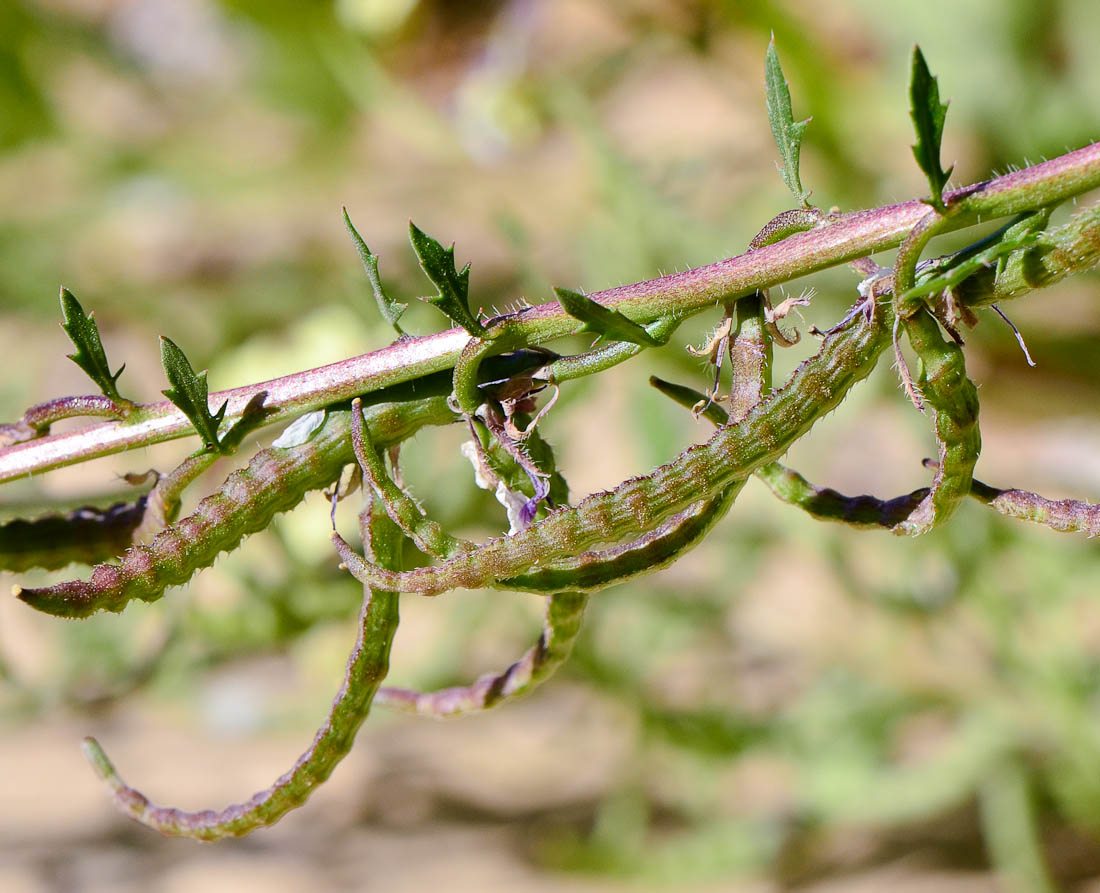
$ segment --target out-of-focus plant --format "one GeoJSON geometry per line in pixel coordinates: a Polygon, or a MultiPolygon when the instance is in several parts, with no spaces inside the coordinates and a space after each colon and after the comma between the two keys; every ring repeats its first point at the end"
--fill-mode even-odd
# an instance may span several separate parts
{"type": "MultiPolygon", "coordinates": [[[[62,306],[75,360],[101,391],[37,404],[1,431],[0,480],[9,480],[186,435],[199,434],[203,446],[132,502],[10,521],[0,527],[0,550],[6,569],[59,568],[76,561],[95,565],[90,579],[16,590],[22,601],[68,618],[124,609],[131,600],[154,601],[316,490],[330,487],[333,504],[362,488],[366,495],[360,528],[365,556],[334,533],[342,563],[365,586],[359,636],[331,714],[307,753],[270,789],[226,810],[194,813],[154,805],[121,780],[95,740],[86,741],[87,754],[125,812],[162,832],[211,839],[247,833],[301,804],[347,751],[372,702],[432,716],[451,716],[489,707],[530,690],[565,660],[577,637],[589,594],[666,566],[689,550],[729,511],[749,477],[757,476],[781,499],[817,518],[914,536],[943,525],[968,495],[1003,515],[1095,535],[1100,510],[1089,504],[985,485],[972,477],[980,449],[977,393],[966,372],[960,331],[977,323],[979,311],[1034,291],[1096,265],[1100,252],[1100,214],[1089,208],[1051,226],[1050,210],[1100,184],[1100,152],[1095,145],[962,189],[949,190],[939,154],[946,110],[920,50],[914,50],[910,91],[916,158],[929,183],[929,195],[915,201],[847,214],[812,206],[798,164],[806,122],[797,122],[774,45],[766,63],[767,105],[784,178],[798,205],[765,225],[744,254],[712,265],[591,295],[557,288],[557,302],[489,317],[470,304],[470,265],[457,269],[454,252],[411,224],[411,245],[435,293],[425,298],[458,325],[437,335],[411,337],[399,324],[407,304],[392,297],[379,279],[377,258],[344,214],[380,311],[399,337],[391,346],[355,359],[214,395],[174,341],[161,340],[169,402],[145,405],[126,399],[123,374],[108,360],[94,319],[63,289],[62,306]],[[565,385],[662,346],[686,317],[718,307],[723,318],[699,354],[716,368],[706,391],[654,379],[654,386],[716,425],[714,436],[653,471],[572,503],[550,447],[536,427],[565,385]],[[931,418],[937,447],[930,487],[892,499],[852,497],[813,484],[777,460],[872,371],[891,347],[910,401],[931,418]],[[510,667],[465,686],[425,692],[381,686],[397,621],[396,594],[487,587],[538,593],[547,599],[546,625],[536,645],[510,667]],[[509,531],[482,544],[458,539],[427,515],[402,483],[397,447],[420,429],[456,423],[469,427],[468,451],[479,484],[493,490],[506,509],[509,531]],[[771,303],[768,288],[846,262],[859,273],[858,298],[845,316],[825,331],[810,329],[822,344],[779,388],[771,386],[772,351],[800,338],[784,320],[805,298],[771,303]],[[251,431],[289,421],[278,439],[180,519],[181,496],[218,458],[238,451],[251,431]],[[944,257],[921,260],[933,236],[1008,217],[1005,226],[944,257]],[[563,356],[545,344],[587,330],[608,343],[584,353],[563,356]],[[111,419],[58,433],[49,431],[61,419],[92,416],[111,419]],[[405,540],[435,564],[401,569],[405,540]],[[898,246],[894,267],[880,269],[870,255],[898,246]],[[719,393],[726,360],[733,370],[728,398],[719,393]],[[902,346],[907,341],[917,365],[911,370],[902,346]]],[[[992,853],[1020,883],[1044,882],[1044,868],[1032,834],[1026,772],[1001,723],[978,721],[942,766],[883,776],[897,818],[978,791],[992,853]]],[[[815,758],[873,772],[858,719],[847,742],[806,740],[815,758]]],[[[768,735],[700,714],[697,740],[722,751],[768,735]]],[[[824,784],[807,764],[806,795],[826,816],[844,797],[824,784]]],[[[644,709],[648,731],[691,738],[692,722],[668,723],[659,709],[644,709]]],[[[582,648],[581,661],[615,690],[630,688],[629,679],[599,669],[599,655],[582,648]]],[[[899,710],[864,691],[851,701],[853,713],[899,710]]],[[[1084,809],[1072,783],[1060,782],[1068,809],[1084,809]]],[[[824,717],[827,728],[844,727],[849,718],[824,717]]],[[[640,857],[633,849],[607,859],[640,857]]],[[[759,827],[756,840],[775,839],[759,827]]]]}

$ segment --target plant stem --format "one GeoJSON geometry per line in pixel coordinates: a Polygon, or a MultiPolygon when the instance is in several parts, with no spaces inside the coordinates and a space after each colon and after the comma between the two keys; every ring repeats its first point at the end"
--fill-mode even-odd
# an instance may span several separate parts
{"type": "MultiPolygon", "coordinates": [[[[929,211],[925,203],[917,200],[828,218],[820,227],[717,263],[591,295],[594,299],[644,325],[668,316],[683,317],[733,298],[897,246],[929,211]]],[[[237,419],[258,390],[267,391],[268,424],[283,422],[299,414],[453,367],[470,336],[459,328],[432,335],[403,339],[378,351],[262,383],[232,389],[209,395],[214,406],[228,400],[226,423],[237,419]]],[[[126,420],[105,422],[0,448],[0,483],[95,458],[192,434],[194,430],[184,415],[168,401],[136,407],[126,420]]],[[[954,208],[949,229],[958,229],[982,221],[1057,204],[1100,185],[1100,145],[1096,143],[1046,162],[946,194],[944,199],[954,208]]],[[[521,311],[509,320],[510,328],[531,345],[576,333],[581,324],[554,302],[521,311]]]]}

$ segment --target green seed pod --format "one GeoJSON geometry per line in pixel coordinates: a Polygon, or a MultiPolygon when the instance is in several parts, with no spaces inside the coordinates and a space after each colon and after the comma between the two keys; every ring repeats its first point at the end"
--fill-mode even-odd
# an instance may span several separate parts
{"type": "MultiPolygon", "coordinates": [[[[89,580],[70,581],[37,589],[15,588],[15,594],[36,609],[61,616],[84,617],[100,610],[119,612],[132,600],[155,601],[167,587],[184,583],[198,570],[211,565],[221,552],[234,549],[245,536],[266,528],[276,514],[292,509],[310,491],[329,486],[353,458],[350,443],[350,413],[347,409],[330,411],[325,422],[305,443],[290,447],[271,447],[256,454],[246,468],[233,472],[219,489],[202,500],[191,515],[169,525],[146,544],[135,545],[123,553],[118,564],[96,565],[89,580]]],[[[383,403],[369,407],[370,424],[377,427],[376,440],[386,444],[400,441],[424,424],[444,424],[454,419],[442,395],[403,403],[383,403]]]]}
{"type": "Polygon", "coordinates": [[[944,339],[936,322],[927,310],[922,309],[905,321],[906,331],[920,362],[917,385],[928,408],[932,410],[938,454],[938,465],[930,490],[908,517],[894,528],[895,533],[916,536],[924,533],[946,520],[970,491],[974,468],[981,450],[981,439],[978,424],[979,403],[976,389],[967,376],[962,348],[952,341],[944,339]]]}
{"type": "MultiPolygon", "coordinates": [[[[398,625],[398,598],[395,593],[365,589],[356,642],[349,659],[344,680],[323,726],[319,729],[312,744],[274,785],[244,802],[219,810],[190,811],[153,805],[141,792],[125,784],[95,738],[84,740],[85,753],[99,777],[107,784],[119,809],[137,821],[168,836],[180,836],[209,841],[242,836],[255,829],[273,824],[289,811],[303,804],[317,787],[327,779],[352,746],[357,732],[368,714],[376,692],[388,672],[391,644],[398,625]]],[[[403,536],[383,512],[373,514],[368,507],[360,518],[363,536],[381,565],[397,569],[403,536]]]]}
{"type": "Polygon", "coordinates": [[[663,519],[690,504],[706,498],[779,457],[821,417],[836,407],[854,384],[869,375],[889,339],[888,312],[854,314],[847,325],[827,336],[818,354],[800,365],[785,386],[757,404],[742,422],[719,429],[708,442],[686,449],[678,458],[648,474],[628,480],[613,490],[591,495],[574,506],[561,508],[516,535],[491,540],[469,555],[458,556],[436,566],[395,574],[373,565],[356,555],[338,535],[333,540],[345,564],[358,579],[385,588],[430,595],[456,588],[477,588],[520,575],[535,566],[543,566],[601,543],[613,542],[659,524],[663,519]]]}
{"type": "Polygon", "coordinates": [[[1041,524],[1059,532],[1081,532],[1090,537],[1100,536],[1100,505],[1071,499],[1051,500],[1032,492],[1016,489],[997,489],[974,479],[970,495],[1005,516],[1041,524]]]}
{"type": "Polygon", "coordinates": [[[0,524],[0,570],[20,572],[33,568],[56,570],[73,563],[94,564],[116,557],[131,545],[134,532],[145,514],[147,497],[143,496],[133,502],[120,502],[103,509],[85,506],[64,514],[52,514],[33,519],[16,519],[0,524]]]}
{"type": "Polygon", "coordinates": [[[588,597],[583,592],[558,592],[548,598],[543,630],[536,644],[503,672],[487,674],[470,685],[448,688],[430,692],[420,692],[408,689],[384,687],[378,691],[374,703],[391,709],[440,719],[454,717],[488,709],[527,694],[549,678],[568,658],[581,628],[588,597]]]}

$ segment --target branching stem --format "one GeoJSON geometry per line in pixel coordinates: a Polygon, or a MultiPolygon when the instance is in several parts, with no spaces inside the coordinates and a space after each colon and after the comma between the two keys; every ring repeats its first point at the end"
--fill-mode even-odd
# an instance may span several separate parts
{"type": "MultiPolygon", "coordinates": [[[[594,294],[590,297],[644,325],[666,317],[682,318],[726,300],[898,246],[928,213],[928,205],[916,200],[828,218],[828,223],[749,252],[707,266],[594,294]]],[[[268,424],[283,422],[302,413],[452,367],[471,336],[459,328],[433,335],[400,340],[379,351],[266,382],[209,395],[213,406],[227,400],[226,423],[237,419],[257,390],[267,390],[268,424]]],[[[1093,144],[1048,161],[944,195],[951,212],[943,231],[951,231],[981,221],[1051,206],[1100,186],[1100,144],[1093,144]]],[[[167,402],[136,407],[124,421],[112,421],[16,444],[0,450],[0,482],[194,433],[184,414],[167,402]]],[[[553,302],[522,310],[509,319],[509,326],[528,344],[539,344],[579,331],[581,324],[553,302]]]]}

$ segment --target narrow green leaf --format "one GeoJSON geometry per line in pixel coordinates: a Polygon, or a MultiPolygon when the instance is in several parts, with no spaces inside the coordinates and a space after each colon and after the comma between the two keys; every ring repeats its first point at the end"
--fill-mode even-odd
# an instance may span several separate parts
{"type": "Polygon", "coordinates": [[[679,405],[694,412],[699,405],[703,407],[699,412],[700,416],[710,421],[716,426],[723,426],[729,422],[729,414],[726,409],[701,392],[693,388],[667,381],[656,376],[650,376],[649,384],[661,393],[670,398],[679,405]]]}
{"type": "Polygon", "coordinates": [[[662,343],[644,328],[631,320],[618,311],[604,306],[583,294],[555,286],[554,293],[562,308],[571,316],[585,323],[583,330],[592,331],[611,340],[649,346],[657,346],[662,343]]]}
{"type": "Polygon", "coordinates": [[[793,118],[790,92],[777,53],[773,36],[766,53],[765,79],[766,87],[766,106],[771,129],[782,160],[782,166],[779,170],[784,181],[802,207],[808,207],[809,190],[804,190],[800,181],[799,166],[801,141],[810,118],[796,123],[793,118]]]}
{"type": "Polygon", "coordinates": [[[208,449],[222,451],[217,432],[224,417],[227,405],[227,401],[212,415],[209,409],[209,398],[206,371],[196,373],[181,349],[167,337],[160,336],[162,364],[171,387],[161,392],[185,414],[200,436],[208,449]]]}
{"type": "Polygon", "coordinates": [[[436,240],[422,231],[410,220],[410,242],[426,275],[438,290],[437,296],[421,298],[437,307],[472,336],[485,337],[487,330],[469,309],[468,300],[469,274],[470,268],[468,263],[460,272],[456,269],[454,258],[454,243],[446,249],[436,240]]]}
{"type": "Polygon", "coordinates": [[[379,311],[388,324],[401,336],[405,334],[398,322],[409,304],[396,301],[385,292],[380,280],[378,270],[378,257],[372,253],[352,223],[346,207],[343,210],[344,223],[355,245],[374,295],[379,311]]]}
{"type": "Polygon", "coordinates": [[[931,75],[919,46],[914,46],[911,71],[910,88],[911,115],[918,141],[912,148],[915,159],[927,178],[931,189],[931,199],[927,202],[940,211],[944,210],[942,192],[953,170],[953,166],[945,170],[941,169],[940,156],[942,137],[948,104],[940,102],[937,79],[931,75]]]}
{"type": "Polygon", "coordinates": [[[60,293],[60,301],[64,319],[62,326],[76,348],[76,353],[68,355],[95,383],[104,395],[113,400],[125,403],[125,399],[120,396],[116,383],[124,368],[125,364],[112,374],[106,357],[97,325],[92,314],[85,314],[81,305],[71,292],[62,286],[60,293]]]}

